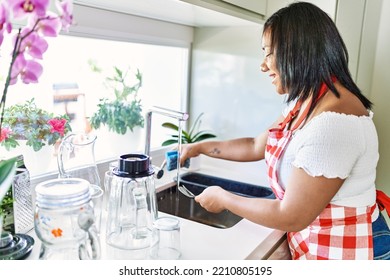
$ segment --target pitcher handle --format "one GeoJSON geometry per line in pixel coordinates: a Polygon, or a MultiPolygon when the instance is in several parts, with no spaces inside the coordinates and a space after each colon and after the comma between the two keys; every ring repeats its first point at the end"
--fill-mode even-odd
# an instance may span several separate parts
{"type": "Polygon", "coordinates": [[[100,259],[101,255],[101,250],[99,238],[96,227],[94,225],[94,217],[93,213],[87,212],[80,215],[78,221],[79,225],[82,229],[88,233],[88,240],[91,242],[86,242],[86,244],[90,243],[91,249],[91,251],[92,257],[84,243],[79,246],[79,258],[82,260],[93,260],[100,259]]]}
{"type": "Polygon", "coordinates": [[[89,229],[88,232],[88,238],[90,242],[92,254],[92,257],[89,253],[85,245],[81,244],[79,248],[79,258],[82,260],[95,260],[100,259],[101,255],[101,251],[100,244],[97,232],[93,229],[89,229]]]}
{"type": "Polygon", "coordinates": [[[91,243],[92,254],[92,258],[93,260],[100,259],[101,255],[101,252],[100,243],[96,228],[95,227],[91,227],[88,231],[89,239],[91,243]]]}
{"type": "Polygon", "coordinates": [[[59,174],[59,178],[70,178],[71,176],[66,173],[64,166],[64,161],[65,149],[68,149],[67,144],[67,139],[69,139],[69,137],[73,137],[74,135],[75,134],[71,134],[62,139],[59,148],[59,152],[57,156],[57,162],[59,174]]]}

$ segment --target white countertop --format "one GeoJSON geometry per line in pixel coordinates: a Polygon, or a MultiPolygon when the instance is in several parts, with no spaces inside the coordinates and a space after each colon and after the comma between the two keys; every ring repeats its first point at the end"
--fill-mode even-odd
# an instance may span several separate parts
{"type": "MultiPolygon", "coordinates": [[[[226,229],[222,229],[213,227],[181,218],[179,218],[181,222],[180,234],[181,242],[182,259],[203,260],[246,259],[254,258],[261,259],[274,245],[274,244],[285,233],[258,225],[245,219],[243,219],[233,226],[226,229]]],[[[268,186],[264,163],[238,163],[201,157],[201,167],[197,172],[263,186],[268,186]]],[[[125,251],[112,248],[105,243],[104,225],[102,227],[101,236],[102,255],[102,259],[146,259],[148,258],[145,252],[125,251]]],[[[163,178],[155,181],[157,189],[166,187],[168,184],[172,184],[172,179],[177,173],[177,171],[166,172],[163,178]]],[[[27,233],[32,236],[36,243],[28,259],[39,259],[40,242],[34,231],[27,233]]],[[[103,225],[105,219],[106,213],[103,212],[103,225]]],[[[159,212],[159,216],[168,214],[159,212]]]]}

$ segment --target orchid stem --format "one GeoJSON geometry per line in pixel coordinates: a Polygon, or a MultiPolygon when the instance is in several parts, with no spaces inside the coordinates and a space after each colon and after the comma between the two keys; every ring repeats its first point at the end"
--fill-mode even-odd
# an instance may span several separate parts
{"type": "Polygon", "coordinates": [[[19,28],[17,37],[16,38],[15,45],[13,51],[9,69],[8,72],[2,96],[0,103],[1,112],[0,123],[0,134],[1,136],[2,124],[3,124],[5,108],[6,98],[11,79],[12,71],[13,66],[17,56],[19,53],[22,39],[21,36],[21,28],[19,28]]]}

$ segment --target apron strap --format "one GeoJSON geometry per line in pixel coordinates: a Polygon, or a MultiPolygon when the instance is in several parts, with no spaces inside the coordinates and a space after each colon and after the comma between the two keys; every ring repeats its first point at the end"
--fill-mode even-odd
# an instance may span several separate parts
{"type": "MultiPolygon", "coordinates": [[[[312,98],[310,97],[309,103],[308,103],[300,117],[296,122],[292,128],[290,129],[293,131],[297,129],[304,121],[307,117],[309,111],[312,103],[312,98]]],[[[322,95],[324,94],[320,94],[318,100],[322,95]]]]}
{"type": "MultiPolygon", "coordinates": [[[[283,131],[286,126],[286,125],[292,121],[298,114],[301,108],[302,103],[301,99],[300,101],[299,99],[294,107],[288,114],[283,121],[283,122],[279,123],[279,128],[283,131]]],[[[311,96],[309,102],[307,105],[305,109],[298,120],[297,121],[294,126],[291,130],[293,131],[297,129],[307,117],[309,111],[312,104],[312,100],[311,96]]],[[[320,88],[318,97],[317,98],[317,102],[328,90],[328,88],[325,83],[323,83],[320,88]]],[[[332,81],[334,82],[337,80],[334,78],[332,78],[332,81]]]]}
{"type": "Polygon", "coordinates": [[[284,130],[284,129],[288,123],[290,123],[297,115],[298,114],[302,104],[302,102],[300,99],[295,105],[294,107],[288,114],[283,121],[284,122],[279,123],[279,129],[284,130]]]}
{"type": "Polygon", "coordinates": [[[376,201],[379,207],[379,210],[382,211],[385,209],[389,217],[390,217],[390,197],[389,197],[383,192],[379,190],[376,190],[376,197],[377,195],[376,201]]]}

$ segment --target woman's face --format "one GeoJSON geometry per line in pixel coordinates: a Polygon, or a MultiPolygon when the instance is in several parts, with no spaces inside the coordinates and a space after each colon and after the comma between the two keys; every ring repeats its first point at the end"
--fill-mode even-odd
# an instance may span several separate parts
{"type": "Polygon", "coordinates": [[[280,77],[279,72],[276,67],[276,60],[275,56],[273,52],[271,52],[271,43],[270,32],[265,32],[262,39],[262,48],[264,55],[264,59],[262,63],[261,64],[261,71],[268,74],[271,79],[272,84],[274,84],[276,89],[276,92],[280,94],[285,94],[286,90],[283,89],[280,77]]]}

